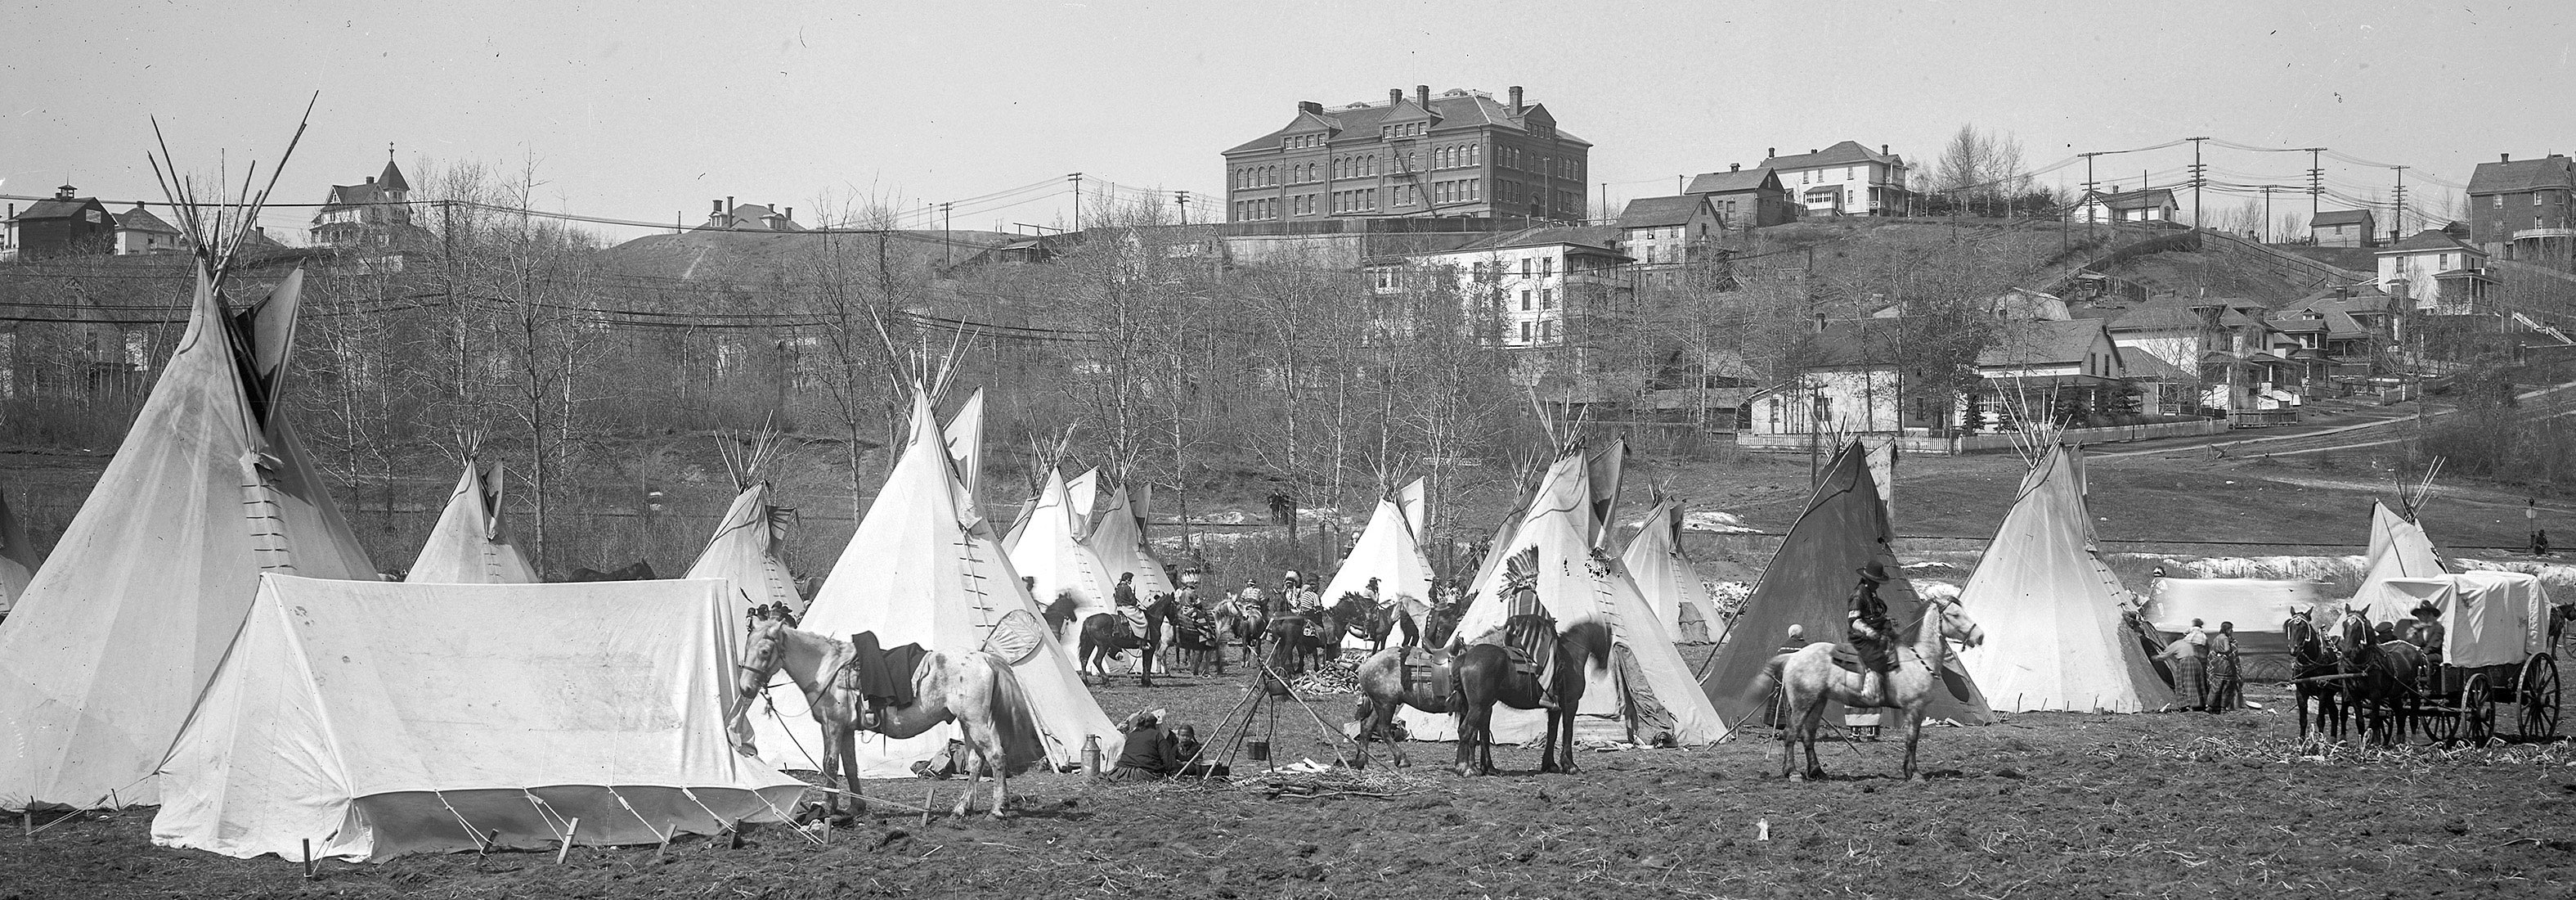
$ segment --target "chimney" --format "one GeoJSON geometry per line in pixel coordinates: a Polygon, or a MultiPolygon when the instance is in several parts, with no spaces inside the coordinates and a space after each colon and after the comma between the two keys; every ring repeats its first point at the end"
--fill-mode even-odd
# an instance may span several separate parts
{"type": "Polygon", "coordinates": [[[1770,147],[1766,149],[1766,159],[1777,157],[1777,147],[1770,147]]]}
{"type": "Polygon", "coordinates": [[[1512,86],[1508,89],[1509,103],[1509,114],[1516,116],[1522,114],[1524,107],[1523,99],[1524,95],[1523,86],[1512,86]]]}
{"type": "Polygon", "coordinates": [[[1890,155],[1889,145],[1882,143],[1880,151],[1881,155],[1890,155]]]}
{"type": "Polygon", "coordinates": [[[1400,106],[1403,100],[1403,91],[1399,88],[1390,88],[1389,92],[1390,100],[1390,107],[1400,106]]]}
{"type": "Polygon", "coordinates": [[[2500,153],[2500,162],[2510,162],[2510,153],[2500,153]]]}
{"type": "Polygon", "coordinates": [[[1314,101],[1299,101],[1298,108],[1301,113],[1317,115],[1321,115],[1323,110],[1321,103],[1314,101]]]}
{"type": "Polygon", "coordinates": [[[366,176],[364,184],[374,184],[376,181],[376,176],[366,176]]]}
{"type": "Polygon", "coordinates": [[[785,207],[782,216],[785,220],[793,221],[793,207],[785,207]]]}
{"type": "Polygon", "coordinates": [[[1730,163],[1729,173],[1740,171],[1741,167],[1741,163],[1730,163]]]}
{"type": "Polygon", "coordinates": [[[1812,155],[1821,152],[1815,148],[1811,148],[1808,155],[1812,155]]]}
{"type": "Polygon", "coordinates": [[[1416,96],[1417,104],[1427,110],[1430,108],[1430,92],[1427,85],[1417,85],[1416,90],[1416,96]]]}

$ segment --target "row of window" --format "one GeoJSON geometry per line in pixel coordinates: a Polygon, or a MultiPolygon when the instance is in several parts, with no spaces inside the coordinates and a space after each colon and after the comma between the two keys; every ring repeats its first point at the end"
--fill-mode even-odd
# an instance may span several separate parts
{"type": "MultiPolygon", "coordinates": [[[[2508,195],[2499,194],[2492,197],[2493,209],[2505,209],[2508,195]]],[[[2529,194],[2532,206],[2540,206],[2545,204],[2545,193],[2536,191],[2529,194]]]]}
{"type": "Polygon", "coordinates": [[[1331,199],[1333,212],[1337,214],[1377,210],[1378,193],[1377,189],[1358,189],[1332,192],[1331,199]]]}
{"type": "MultiPolygon", "coordinates": [[[[1799,183],[1804,184],[1813,183],[1822,183],[1829,180],[1829,170],[1804,170],[1799,173],[1799,183]]],[[[1848,182],[1860,180],[1859,167],[1845,167],[1839,180],[1848,182]]]]}
{"type": "Polygon", "coordinates": [[[1537,326],[1535,339],[1540,342],[1549,342],[1554,340],[1556,335],[1556,322],[1552,320],[1534,322],[1524,321],[1519,324],[1519,340],[1523,343],[1533,342],[1533,325],[1537,326]]]}
{"type": "Polygon", "coordinates": [[[1381,137],[1387,138],[1416,137],[1427,134],[1429,122],[1408,123],[1381,125],[1381,137]]]}
{"type": "MultiPolygon", "coordinates": [[[[1552,310],[1556,308],[1556,291],[1551,288],[1537,290],[1538,310],[1552,310]]],[[[1533,292],[1529,289],[1521,289],[1519,293],[1519,309],[1524,312],[1533,310],[1533,292]]]]}
{"type": "Polygon", "coordinates": [[[1240,200],[1234,202],[1233,221],[1275,220],[1281,217],[1281,204],[1279,198],[1264,198],[1262,199],[1240,200]]]}
{"type": "Polygon", "coordinates": [[[1439,169],[1472,167],[1481,163],[1481,147],[1475,144],[1463,144],[1440,147],[1433,150],[1433,168],[1439,169]]]}
{"type": "Polygon", "coordinates": [[[1430,186],[1434,204],[1470,202],[1482,199],[1481,180],[1457,180],[1453,181],[1436,182],[1430,186]]]}
{"type": "Polygon", "coordinates": [[[1285,136],[1281,143],[1284,149],[1297,149],[1319,147],[1324,145],[1328,136],[1321,134],[1285,136]]]}

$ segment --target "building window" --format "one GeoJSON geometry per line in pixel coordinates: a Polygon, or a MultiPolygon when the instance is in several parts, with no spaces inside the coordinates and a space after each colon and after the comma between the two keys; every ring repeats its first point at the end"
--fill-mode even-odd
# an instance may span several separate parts
{"type": "Polygon", "coordinates": [[[1540,260],[1541,267],[1540,274],[1540,278],[1553,277],[1555,268],[1555,257],[1547,257],[1540,260]]]}
{"type": "Polygon", "coordinates": [[[1532,323],[1524,321],[1519,324],[1519,338],[1521,342],[1526,343],[1530,342],[1532,337],[1532,323]]]}
{"type": "Polygon", "coordinates": [[[1540,336],[1542,341],[1553,341],[1555,336],[1555,321],[1549,320],[1540,323],[1540,336]]]}
{"type": "Polygon", "coordinates": [[[1556,308],[1555,290],[1551,289],[1541,289],[1539,293],[1540,297],[1540,308],[1544,310],[1551,310],[1556,308]]]}
{"type": "Polygon", "coordinates": [[[1532,292],[1528,289],[1523,289],[1519,291],[1519,308],[1523,311],[1530,311],[1532,308],[1532,292]]]}

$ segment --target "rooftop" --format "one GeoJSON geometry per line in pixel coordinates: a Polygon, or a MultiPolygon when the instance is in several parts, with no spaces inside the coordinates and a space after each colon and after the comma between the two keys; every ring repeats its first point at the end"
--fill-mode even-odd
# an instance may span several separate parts
{"type": "Polygon", "coordinates": [[[1758,167],[1750,169],[1737,169],[1724,172],[1712,172],[1699,174],[1691,179],[1684,193],[1697,195],[1708,194],[1735,193],[1759,189],[1767,185],[1777,188],[1776,175],[1772,169],[1765,167],[1758,167]]]}
{"type": "MultiPolygon", "coordinates": [[[[1376,140],[1381,124],[1418,118],[1424,113],[1414,96],[1408,96],[1399,101],[1373,104],[1357,103],[1339,107],[1304,106],[1288,124],[1261,137],[1224,151],[1227,155],[1276,148],[1282,135],[1325,131],[1335,137],[1352,136],[1376,140]]],[[[1508,107],[1483,92],[1453,89],[1431,96],[1432,132],[1486,126],[1526,131],[1531,120],[1550,125],[1555,121],[1542,104],[1526,104],[1516,117],[1508,107]]],[[[1558,139],[1587,147],[1589,143],[1559,130],[1558,139]]]]}
{"type": "Polygon", "coordinates": [[[1766,159],[1760,164],[1761,168],[1793,170],[1872,163],[1903,165],[1901,155],[1874,151],[1855,141],[1844,140],[1819,151],[1789,156],[1774,156],[1766,159]]]}
{"type": "Polygon", "coordinates": [[[2476,167],[2465,193],[2472,195],[2510,193],[2549,188],[2565,189],[2576,188],[2576,162],[2562,154],[2552,154],[2543,158],[2482,163],[2476,167]]]}
{"type": "Polygon", "coordinates": [[[1704,196],[1686,195],[1681,196],[1640,198],[1630,201],[1616,222],[1616,227],[1623,229],[1685,225],[1704,208],[1708,207],[1708,201],[1704,196]]]}

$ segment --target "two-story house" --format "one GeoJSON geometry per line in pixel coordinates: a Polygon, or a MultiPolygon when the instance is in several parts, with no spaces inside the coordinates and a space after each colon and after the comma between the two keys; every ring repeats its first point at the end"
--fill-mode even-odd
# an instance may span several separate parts
{"type": "Polygon", "coordinates": [[[2376,291],[2344,287],[2320,292],[2272,311],[2264,318],[2272,334],[2272,352],[2302,368],[2302,378],[2311,396],[2322,396],[2335,381],[2364,379],[2377,374],[2381,351],[2397,342],[2398,319],[2390,313],[2391,297],[2376,291]]]}
{"type": "Polygon", "coordinates": [[[2109,191],[2089,191],[2069,210],[2069,221],[2079,223],[2142,223],[2175,221],[2178,215],[2178,203],[2172,189],[2152,188],[2121,192],[2113,185],[2109,191]]]}
{"type": "Polygon", "coordinates": [[[1453,279],[1461,301],[1471,308],[1470,322],[1494,319],[1500,324],[1493,341],[1506,348],[1548,347],[1567,343],[1571,322],[1586,311],[1619,309],[1635,301],[1633,259],[1618,249],[1618,229],[1600,226],[1553,226],[1523,229],[1473,241],[1454,250],[1412,254],[1372,261],[1365,266],[1377,291],[1403,290],[1409,279],[1431,273],[1453,279]]]}
{"type": "Polygon", "coordinates": [[[2486,268],[2489,254],[2464,240],[2450,229],[2427,229],[2376,252],[2379,287],[2414,309],[2438,315],[2471,315],[2481,312],[2497,280],[2486,268]]]}
{"type": "Polygon", "coordinates": [[[2320,246],[2369,248],[2379,245],[2375,217],[2370,210],[2331,210],[2317,213],[2311,220],[2310,236],[2313,243],[2320,246]]]}
{"type": "Polygon", "coordinates": [[[1478,90],[1451,89],[1435,96],[1427,85],[1417,85],[1411,96],[1392,88],[1385,104],[1361,102],[1328,109],[1315,101],[1300,102],[1290,122],[1273,132],[1225,151],[1228,222],[1309,221],[1338,217],[1519,217],[1576,221],[1584,217],[1590,143],[1561,131],[1545,105],[1525,103],[1522,87],[1509,87],[1507,103],[1478,90]]]}
{"type": "Polygon", "coordinates": [[[1691,178],[1684,194],[1707,197],[1727,223],[1737,228],[1753,228],[1784,224],[1794,220],[1803,207],[1793,202],[1775,170],[1761,167],[1746,170],[1739,164],[1730,164],[1728,171],[1703,173],[1691,178]]]}
{"type": "Polygon", "coordinates": [[[1824,149],[1783,157],[1772,147],[1758,168],[1773,170],[1785,190],[1811,215],[1896,215],[1905,212],[1908,167],[1901,156],[1891,153],[1883,143],[1875,153],[1856,141],[1844,140],[1824,149]]]}
{"type": "Polygon", "coordinates": [[[388,161],[378,176],[367,177],[360,185],[333,185],[323,205],[316,212],[309,232],[317,246],[387,256],[407,251],[427,251],[436,241],[431,231],[417,224],[409,196],[410,185],[388,150],[388,161]]]}
{"type": "Polygon", "coordinates": [[[115,218],[97,198],[78,197],[74,185],[62,185],[52,198],[39,201],[7,218],[7,238],[0,242],[0,259],[36,260],[50,257],[111,253],[115,244],[115,218]]]}
{"type": "Polygon", "coordinates": [[[181,231],[146,209],[138,202],[133,209],[114,215],[115,229],[114,252],[120,255],[177,252],[184,249],[181,231]]]}
{"type": "Polygon", "coordinates": [[[2161,297],[2128,309],[2115,311],[2107,317],[2108,332],[2122,349],[2152,356],[2177,369],[2197,373],[2205,386],[2198,405],[2208,408],[2230,410],[2270,409],[2297,404],[2298,366],[2272,352],[2275,341],[2265,320],[2266,306],[2250,299],[2161,297]]]}
{"type": "Polygon", "coordinates": [[[2467,188],[2469,215],[2467,240],[2489,257],[2567,269],[2576,268],[2576,209],[2571,209],[2571,195],[2576,195],[2576,162],[2563,154],[2516,161],[2505,153],[2497,162],[2483,163],[2476,168],[2467,188]]]}
{"type": "Polygon", "coordinates": [[[1630,201],[1614,224],[1619,233],[1619,248],[1639,264],[1676,264],[1685,262],[1714,248],[1726,225],[1723,217],[1708,197],[1699,195],[1641,198],[1630,201]]]}

